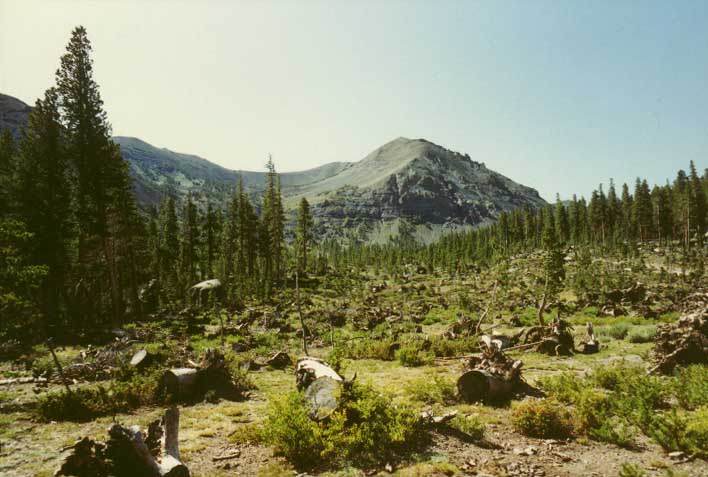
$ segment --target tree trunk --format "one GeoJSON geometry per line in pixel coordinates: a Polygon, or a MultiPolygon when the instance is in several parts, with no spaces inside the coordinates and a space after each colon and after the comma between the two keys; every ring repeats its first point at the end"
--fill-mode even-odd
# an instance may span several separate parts
{"type": "Polygon", "coordinates": [[[103,248],[105,258],[108,268],[111,285],[112,323],[114,327],[118,327],[122,325],[121,312],[121,300],[119,283],[115,259],[110,239],[107,235],[103,237],[103,248]]]}

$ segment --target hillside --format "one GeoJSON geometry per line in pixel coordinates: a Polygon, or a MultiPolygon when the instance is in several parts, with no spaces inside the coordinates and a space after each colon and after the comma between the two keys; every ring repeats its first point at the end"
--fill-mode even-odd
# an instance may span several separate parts
{"type": "MultiPolygon", "coordinates": [[[[317,236],[339,238],[346,236],[365,241],[384,242],[402,232],[424,242],[431,242],[446,232],[480,226],[495,221],[502,212],[525,206],[535,209],[547,204],[534,189],[517,183],[463,154],[449,150],[424,139],[410,139],[399,137],[375,150],[358,162],[335,161],[310,170],[281,173],[286,212],[292,222],[295,217],[295,210],[300,199],[305,196],[312,205],[313,214],[317,219],[317,236]]],[[[143,209],[158,205],[164,193],[173,192],[181,199],[191,192],[202,207],[208,202],[225,205],[240,175],[256,203],[266,180],[265,172],[229,170],[196,155],[178,153],[165,148],[158,148],[138,138],[117,136],[112,139],[120,146],[124,157],[129,164],[137,198],[143,209]]],[[[15,135],[26,122],[31,108],[22,101],[0,94],[0,128],[10,128],[15,135]]]]}

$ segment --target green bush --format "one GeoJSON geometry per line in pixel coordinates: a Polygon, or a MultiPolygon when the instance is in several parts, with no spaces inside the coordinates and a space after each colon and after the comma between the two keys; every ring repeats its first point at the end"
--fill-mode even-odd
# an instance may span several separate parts
{"type": "Polygon", "coordinates": [[[629,333],[630,327],[628,323],[623,322],[619,322],[612,325],[608,328],[604,327],[600,329],[601,335],[605,336],[609,336],[613,338],[618,340],[622,340],[626,338],[629,333]]]}
{"type": "Polygon", "coordinates": [[[679,412],[674,409],[670,411],[656,415],[648,432],[649,436],[667,451],[683,451],[689,454],[703,457],[708,456],[708,407],[704,407],[694,412],[685,414],[679,412]]]}
{"type": "Polygon", "coordinates": [[[411,382],[406,386],[406,390],[413,400],[426,404],[450,404],[456,402],[456,390],[454,381],[446,377],[436,374],[431,374],[425,377],[411,382]]]}
{"type": "Polygon", "coordinates": [[[355,463],[360,466],[388,462],[391,458],[404,452],[427,437],[417,413],[407,407],[393,405],[390,396],[381,394],[367,386],[355,385],[348,389],[343,389],[339,407],[326,421],[316,422],[310,419],[301,394],[293,393],[270,403],[262,432],[263,441],[272,446],[278,454],[282,455],[299,468],[310,468],[322,462],[327,462],[337,466],[355,463]]]}
{"type": "Polygon", "coordinates": [[[647,474],[641,469],[638,465],[630,463],[623,463],[618,474],[618,477],[646,477],[647,474]]]}
{"type": "Polygon", "coordinates": [[[541,377],[537,383],[540,388],[550,395],[565,403],[574,403],[582,391],[589,386],[587,383],[572,372],[564,372],[557,375],[541,377]]]}
{"type": "Polygon", "coordinates": [[[638,327],[631,330],[628,336],[629,343],[645,343],[652,342],[656,335],[656,326],[641,326],[643,327],[638,327]]]}
{"type": "Polygon", "coordinates": [[[44,420],[67,421],[86,421],[96,417],[130,411],[144,405],[157,403],[156,389],[159,377],[153,372],[143,375],[133,375],[129,380],[123,381],[117,380],[106,386],[102,385],[87,387],[73,387],[71,394],[65,390],[47,393],[39,398],[37,411],[44,420]]]}
{"type": "Polygon", "coordinates": [[[678,370],[673,385],[674,392],[681,406],[686,409],[695,409],[704,406],[708,406],[708,366],[702,365],[692,365],[678,370]]]}
{"type": "Polygon", "coordinates": [[[576,403],[575,412],[579,429],[586,433],[591,438],[598,441],[611,443],[626,448],[633,447],[636,433],[634,427],[629,424],[626,419],[616,415],[612,399],[606,394],[592,389],[588,389],[580,394],[576,403]]]}
{"type": "Polygon", "coordinates": [[[432,364],[435,358],[435,354],[432,352],[423,350],[422,343],[416,342],[412,342],[401,346],[395,353],[396,358],[403,366],[414,367],[432,364]]]}
{"type": "Polygon", "coordinates": [[[512,423],[516,430],[527,436],[541,438],[568,438],[573,432],[572,416],[570,411],[561,403],[553,399],[542,399],[540,400],[526,400],[513,406],[512,413],[512,423]]]}
{"type": "Polygon", "coordinates": [[[449,423],[450,426],[455,429],[468,435],[472,440],[477,441],[484,439],[485,429],[485,424],[476,417],[466,417],[457,415],[449,423]]]}
{"type": "Polygon", "coordinates": [[[371,339],[366,339],[362,340],[350,341],[347,345],[342,347],[342,352],[343,356],[352,359],[367,359],[390,360],[394,358],[395,343],[388,339],[377,340],[371,339]]]}
{"type": "Polygon", "coordinates": [[[689,416],[686,428],[686,446],[690,453],[704,457],[708,456],[708,407],[703,407],[698,410],[689,416]]]}
{"type": "Polygon", "coordinates": [[[656,376],[647,375],[646,371],[640,366],[634,366],[621,362],[610,366],[596,368],[590,379],[596,384],[610,391],[609,397],[613,406],[614,413],[625,418],[631,423],[646,431],[650,425],[656,409],[664,407],[668,397],[670,388],[662,379],[656,376]]]}
{"type": "Polygon", "coordinates": [[[447,339],[441,336],[431,336],[429,342],[430,346],[429,351],[438,357],[450,357],[479,351],[478,339],[473,338],[447,339]]]}

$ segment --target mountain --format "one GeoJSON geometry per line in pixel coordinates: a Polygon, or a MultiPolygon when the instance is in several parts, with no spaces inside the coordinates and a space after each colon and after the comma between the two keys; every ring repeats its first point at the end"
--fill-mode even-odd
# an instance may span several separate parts
{"type": "Polygon", "coordinates": [[[27,125],[28,117],[31,111],[31,107],[20,100],[11,96],[0,94],[0,130],[9,129],[15,138],[19,137],[20,130],[27,125]]]}
{"type": "Polygon", "coordinates": [[[320,181],[289,189],[286,203],[293,205],[304,195],[311,203],[314,215],[334,233],[338,227],[359,232],[363,239],[381,241],[399,233],[402,219],[415,237],[428,241],[434,240],[446,231],[479,226],[495,221],[501,212],[524,206],[535,208],[547,205],[536,190],[519,184],[460,153],[451,151],[424,139],[409,139],[400,137],[378,148],[363,159],[335,175],[320,181]]]}
{"type": "MultiPolygon", "coordinates": [[[[383,242],[402,234],[427,242],[433,241],[447,231],[471,228],[494,222],[501,212],[524,206],[535,208],[547,205],[536,190],[518,183],[486,167],[484,163],[473,161],[468,155],[452,151],[423,139],[410,139],[399,137],[375,150],[358,162],[332,162],[316,168],[297,172],[287,172],[280,175],[286,212],[290,221],[294,223],[298,203],[302,197],[307,197],[316,220],[317,236],[383,242]]],[[[135,137],[114,137],[130,167],[137,199],[144,209],[156,205],[167,191],[182,199],[191,192],[202,207],[209,201],[225,206],[240,176],[257,206],[268,176],[263,172],[229,170],[198,156],[174,152],[168,149],[155,147],[135,137]]],[[[9,127],[15,135],[26,122],[30,107],[11,96],[0,95],[0,129],[9,127]]]]}

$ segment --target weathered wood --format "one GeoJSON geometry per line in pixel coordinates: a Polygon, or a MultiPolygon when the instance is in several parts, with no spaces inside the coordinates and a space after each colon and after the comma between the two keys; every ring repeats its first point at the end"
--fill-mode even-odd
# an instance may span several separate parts
{"type": "Polygon", "coordinates": [[[298,389],[303,389],[309,387],[310,384],[321,377],[328,377],[343,384],[344,379],[332,368],[325,362],[317,358],[305,357],[298,361],[295,372],[298,389]]]}
{"type": "Polygon", "coordinates": [[[507,399],[513,391],[514,387],[513,381],[496,376],[485,370],[473,369],[461,375],[457,382],[457,387],[459,395],[467,402],[496,401],[507,399]]]}
{"type": "Polygon", "coordinates": [[[46,383],[49,381],[45,378],[39,377],[38,378],[30,377],[22,377],[18,378],[14,378],[0,379],[0,386],[8,385],[23,384],[46,383]]]}
{"type": "Polygon", "coordinates": [[[308,414],[311,419],[318,421],[324,420],[332,414],[338,407],[342,388],[342,382],[328,376],[319,377],[307,387],[304,398],[309,410],[308,414]]]}
{"type": "Polygon", "coordinates": [[[160,475],[166,477],[189,477],[189,472],[187,468],[181,461],[178,439],[179,425],[179,412],[178,408],[174,406],[166,410],[163,417],[164,437],[164,456],[159,464],[160,470],[160,475]]]}
{"type": "Polygon", "coordinates": [[[130,363],[131,366],[136,367],[142,367],[148,365],[150,360],[151,356],[146,349],[141,349],[132,356],[130,363]]]}
{"type": "Polygon", "coordinates": [[[180,400],[188,400],[193,398],[196,389],[197,369],[191,368],[174,368],[166,371],[162,374],[158,388],[160,393],[165,396],[170,395],[180,400]]]}

